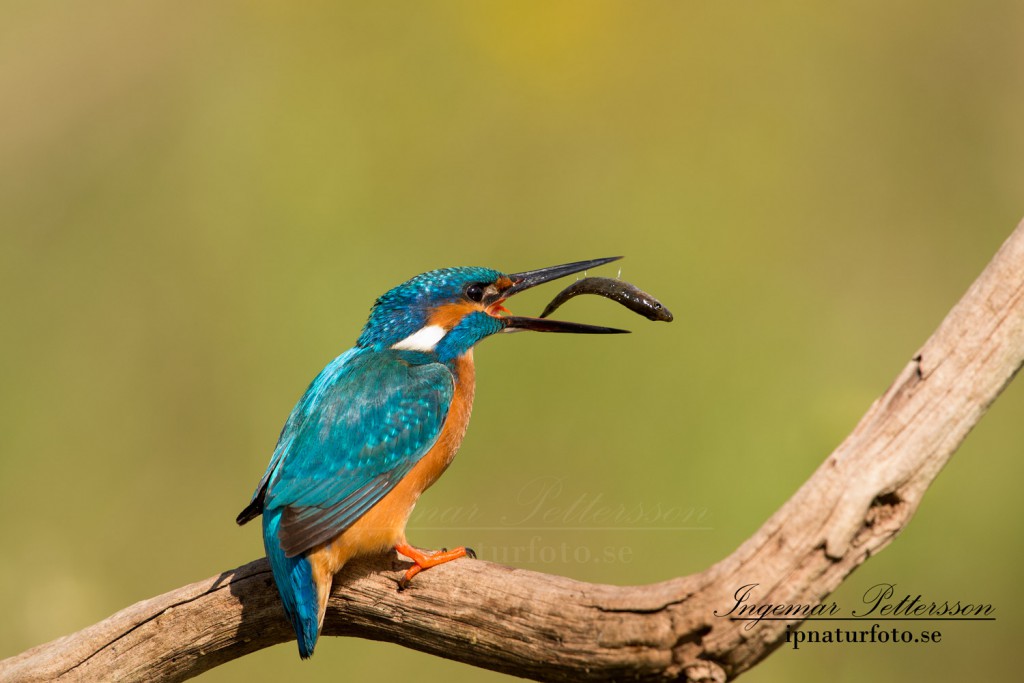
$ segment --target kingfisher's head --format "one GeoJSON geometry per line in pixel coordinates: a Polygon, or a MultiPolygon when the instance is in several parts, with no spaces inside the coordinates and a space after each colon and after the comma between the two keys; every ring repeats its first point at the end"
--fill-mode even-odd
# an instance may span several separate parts
{"type": "Polygon", "coordinates": [[[368,320],[357,342],[358,346],[382,350],[389,348],[435,353],[443,363],[463,355],[483,338],[498,332],[525,330],[572,333],[620,333],[624,330],[546,319],[512,316],[502,303],[511,296],[539,284],[613,261],[620,257],[613,257],[578,262],[509,275],[484,267],[459,267],[436,270],[421,274],[388,291],[375,302],[368,320]]]}

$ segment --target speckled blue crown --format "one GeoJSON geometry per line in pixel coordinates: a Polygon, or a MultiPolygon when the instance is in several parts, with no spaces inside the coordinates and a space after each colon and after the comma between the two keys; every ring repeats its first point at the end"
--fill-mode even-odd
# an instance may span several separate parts
{"type": "Polygon", "coordinates": [[[427,324],[431,307],[461,299],[466,286],[478,282],[492,283],[503,274],[493,269],[482,267],[453,267],[430,271],[416,276],[390,290],[378,298],[371,310],[369,318],[357,342],[358,346],[382,348],[388,347],[418,331],[427,324]]]}

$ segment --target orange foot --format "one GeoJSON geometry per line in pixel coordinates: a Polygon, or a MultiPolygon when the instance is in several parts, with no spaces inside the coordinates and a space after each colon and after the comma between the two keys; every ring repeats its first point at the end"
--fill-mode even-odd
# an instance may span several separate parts
{"type": "Polygon", "coordinates": [[[404,590],[409,584],[413,577],[423,570],[463,557],[477,558],[475,552],[470,548],[461,547],[450,550],[445,549],[435,552],[424,552],[416,549],[406,544],[395,545],[395,550],[413,561],[414,565],[409,569],[399,583],[399,590],[404,590]]]}

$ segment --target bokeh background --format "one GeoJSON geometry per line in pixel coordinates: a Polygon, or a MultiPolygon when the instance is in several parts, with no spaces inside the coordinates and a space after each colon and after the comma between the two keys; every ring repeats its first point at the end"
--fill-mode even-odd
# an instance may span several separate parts
{"type": "MultiPolygon", "coordinates": [[[[420,504],[409,535],[420,546],[473,545],[488,559],[593,581],[633,585],[700,570],[727,555],[791,495],[899,372],[1024,214],[1024,5],[1016,2],[585,2],[76,3],[7,1],[0,8],[0,582],[0,658],[85,627],[134,602],[242,564],[262,554],[258,531],[232,522],[261,475],[288,411],[320,367],[352,344],[376,295],[418,272],[448,265],[488,265],[511,271],[622,253],[622,276],[659,295],[678,317],[672,325],[649,323],[602,299],[574,299],[563,317],[632,328],[634,335],[591,339],[524,334],[486,341],[477,351],[479,389],[473,423],[456,464],[420,504]],[[586,505],[634,515],[605,520],[579,511],[586,505]]],[[[1017,383],[1000,399],[943,472],[904,534],[852,576],[834,597],[845,606],[882,580],[927,599],[993,603],[997,622],[944,624],[941,645],[823,645],[781,650],[746,676],[748,681],[991,680],[1013,677],[1020,632],[1024,388],[1017,383]]],[[[302,664],[292,642],[254,654],[205,674],[208,681],[363,678],[387,668],[388,677],[447,682],[508,679],[386,644],[330,637],[302,664]]],[[[558,286],[517,297],[512,310],[536,314],[558,286]]]]}

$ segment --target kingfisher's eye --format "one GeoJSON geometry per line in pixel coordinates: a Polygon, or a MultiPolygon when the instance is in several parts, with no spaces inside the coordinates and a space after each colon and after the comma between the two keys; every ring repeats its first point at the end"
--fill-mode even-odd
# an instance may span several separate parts
{"type": "Polygon", "coordinates": [[[475,283],[468,286],[465,291],[465,296],[470,300],[474,302],[481,302],[484,296],[484,286],[475,283]]]}

